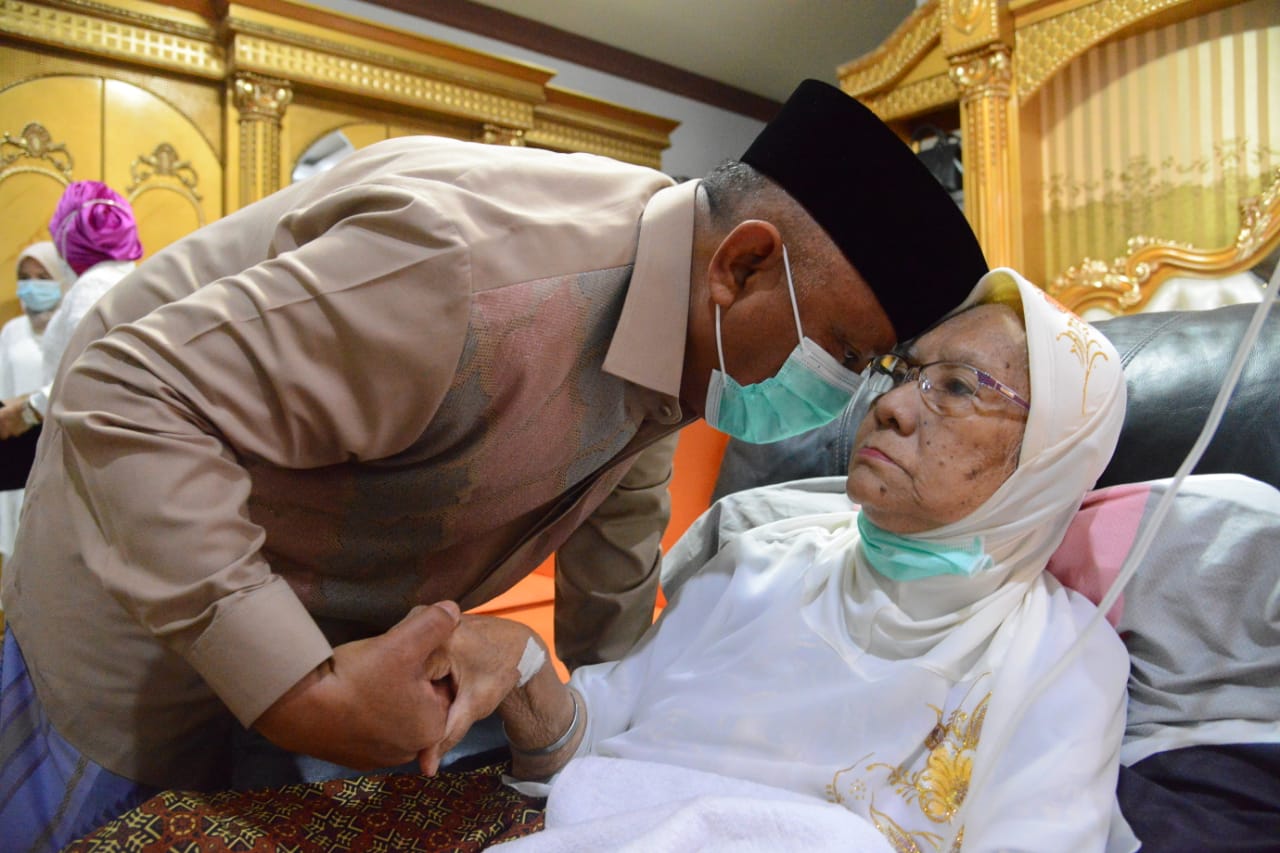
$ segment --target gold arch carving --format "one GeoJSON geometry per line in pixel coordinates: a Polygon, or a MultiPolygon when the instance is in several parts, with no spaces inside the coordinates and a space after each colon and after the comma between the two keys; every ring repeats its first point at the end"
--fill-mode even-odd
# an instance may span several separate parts
{"type": "Polygon", "coordinates": [[[1114,314],[1132,313],[1141,310],[1163,282],[1173,277],[1219,278],[1249,269],[1280,246],[1280,169],[1276,169],[1262,193],[1240,203],[1240,226],[1233,244],[1218,249],[1206,250],[1173,241],[1137,236],[1127,241],[1127,254],[1108,263],[1087,257],[1077,266],[1072,266],[1049,285],[1047,291],[1067,307],[1079,313],[1091,308],[1099,308],[1114,314]]]}
{"type": "Polygon", "coordinates": [[[29,122],[16,137],[5,131],[0,139],[0,180],[21,173],[33,173],[49,175],[65,185],[71,182],[74,166],[74,159],[64,143],[53,143],[52,136],[44,126],[37,122],[29,122]],[[52,170],[46,166],[39,165],[42,160],[52,165],[52,170]],[[36,160],[36,164],[21,164],[25,160],[36,160]]]}
{"type": "Polygon", "coordinates": [[[176,193],[188,201],[195,210],[198,223],[203,226],[207,222],[201,205],[202,197],[196,188],[199,180],[198,174],[188,161],[180,159],[175,147],[169,143],[161,142],[150,155],[139,155],[130,164],[131,183],[125,189],[125,195],[131,203],[148,192],[161,191],[176,193]]]}

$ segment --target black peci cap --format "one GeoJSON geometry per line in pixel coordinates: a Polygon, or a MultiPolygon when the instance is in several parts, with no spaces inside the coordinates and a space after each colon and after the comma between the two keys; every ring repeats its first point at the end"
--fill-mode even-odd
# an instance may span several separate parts
{"type": "Polygon", "coordinates": [[[812,79],[801,83],[740,159],[778,183],[818,222],[872,289],[902,341],[916,336],[962,302],[988,268],[981,249],[962,211],[909,147],[869,109],[831,84],[812,79]]]}

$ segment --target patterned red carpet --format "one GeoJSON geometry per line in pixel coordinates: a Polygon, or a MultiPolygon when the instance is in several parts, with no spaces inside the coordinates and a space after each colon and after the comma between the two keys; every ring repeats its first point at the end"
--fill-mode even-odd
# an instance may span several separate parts
{"type": "Polygon", "coordinates": [[[507,765],[499,763],[463,772],[444,772],[433,778],[415,775],[377,775],[245,792],[198,793],[175,791],[161,793],[71,846],[66,851],[128,851],[132,853],[170,853],[174,851],[249,851],[253,853],[349,851],[479,851],[500,842],[535,832],[543,827],[543,800],[527,797],[503,785],[500,778],[507,765]]]}

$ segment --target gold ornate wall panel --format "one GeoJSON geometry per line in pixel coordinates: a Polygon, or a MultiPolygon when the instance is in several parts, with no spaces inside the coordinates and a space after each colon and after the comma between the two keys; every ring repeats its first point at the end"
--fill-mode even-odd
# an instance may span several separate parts
{"type": "Polygon", "coordinates": [[[1018,265],[1033,281],[1047,281],[1081,256],[1108,257],[1123,251],[1127,239],[1143,232],[1205,245],[1219,245],[1237,228],[1236,207],[1243,198],[1260,191],[1262,178],[1277,161],[1280,112],[1280,44],[1275,33],[1280,4],[1266,0],[928,0],[878,49],[837,69],[842,87],[888,120],[908,139],[914,122],[943,115],[942,107],[959,107],[965,174],[965,209],[991,263],[1018,265]]]}
{"type": "MultiPolygon", "coordinates": [[[[903,79],[927,61],[926,57],[934,54],[941,55],[941,15],[936,0],[932,0],[916,9],[900,27],[878,48],[865,56],[846,63],[837,69],[837,77],[841,88],[865,103],[886,120],[898,118],[923,111],[915,99],[933,101],[943,93],[953,102],[957,93],[947,78],[945,61],[922,79],[908,81],[903,79]],[[917,90],[913,96],[899,96],[894,104],[881,104],[882,100],[908,86],[917,90]],[[924,90],[944,90],[927,94],[924,90]]],[[[948,102],[940,99],[929,106],[948,102]]]]}
{"type": "Polygon", "coordinates": [[[0,0],[0,31],[12,37],[107,59],[212,79],[221,79],[225,74],[225,63],[212,26],[198,15],[164,5],[135,0],[127,3],[97,2],[93,0],[64,0],[46,3],[0,0]]]}
{"type": "Polygon", "coordinates": [[[1215,249],[1201,249],[1177,241],[1138,237],[1129,239],[1124,255],[1110,262],[1087,257],[1055,278],[1046,289],[1066,305],[1080,314],[1097,309],[1105,315],[1115,315],[1139,311],[1146,307],[1161,284],[1174,277],[1218,279],[1248,270],[1262,271],[1262,265],[1280,249],[1280,169],[1276,169],[1266,180],[1263,192],[1242,202],[1239,209],[1239,229],[1228,244],[1215,249]]]}
{"type": "Polygon", "coordinates": [[[1020,99],[1026,100],[1070,62],[1094,46],[1126,34],[1133,29],[1149,30],[1182,20],[1194,19],[1239,0],[1094,0],[1090,2],[1062,2],[1058,0],[1022,0],[1008,4],[1015,17],[1015,45],[1021,60],[1018,67],[1017,88],[1020,99]]]}
{"type": "Polygon", "coordinates": [[[1266,0],[1253,1],[1094,47],[1071,62],[1036,93],[1041,119],[1039,154],[1043,178],[1041,193],[1046,271],[1053,277],[1084,256],[1108,258],[1123,254],[1128,238],[1143,235],[1205,247],[1226,245],[1237,231],[1239,203],[1261,192],[1265,179],[1280,162],[1280,30],[1280,5],[1266,0]]]}
{"type": "Polygon", "coordinates": [[[590,151],[637,164],[660,169],[660,150],[679,123],[658,116],[624,108],[566,90],[547,87],[547,100],[534,110],[534,125],[525,134],[525,144],[560,151],[590,151]]]}
{"type": "Polygon", "coordinates": [[[0,208],[10,213],[9,226],[0,237],[0,261],[9,272],[8,287],[0,292],[0,317],[6,320],[20,311],[13,293],[12,271],[18,253],[32,242],[49,239],[48,220],[67,182],[88,179],[104,181],[131,200],[138,217],[140,237],[148,255],[222,213],[222,164],[202,133],[174,105],[131,83],[89,75],[51,75],[26,78],[0,89],[0,208]]]}
{"type": "Polygon", "coordinates": [[[13,260],[24,245],[47,236],[47,218],[67,181],[101,179],[134,200],[148,254],[196,227],[260,198],[289,182],[304,151],[328,133],[346,128],[353,148],[398,135],[434,134],[501,144],[529,144],[561,150],[588,151],[657,167],[676,123],[556,90],[548,85],[555,71],[482,53],[287,0],[190,0],[174,5],[135,0],[0,0],[0,135],[0,207],[9,215],[0,243],[0,320],[17,313],[13,260]]]}

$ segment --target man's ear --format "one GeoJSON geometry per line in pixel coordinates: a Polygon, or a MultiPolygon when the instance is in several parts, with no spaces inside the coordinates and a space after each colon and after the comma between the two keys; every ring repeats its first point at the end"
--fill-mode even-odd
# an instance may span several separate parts
{"type": "Polygon", "coordinates": [[[725,309],[747,292],[760,286],[771,286],[772,279],[764,281],[756,274],[772,269],[781,263],[783,242],[779,231],[772,223],[761,220],[745,220],[733,228],[723,239],[713,254],[708,270],[708,286],[712,302],[725,309]]]}

